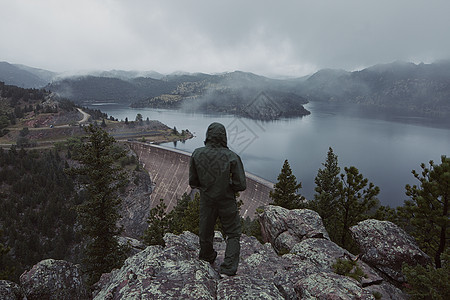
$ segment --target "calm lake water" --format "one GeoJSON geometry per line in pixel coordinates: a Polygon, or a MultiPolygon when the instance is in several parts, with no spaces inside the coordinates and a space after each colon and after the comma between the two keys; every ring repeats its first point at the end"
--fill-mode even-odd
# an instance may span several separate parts
{"type": "Polygon", "coordinates": [[[127,116],[130,121],[135,119],[138,112],[145,118],[156,119],[171,127],[176,127],[178,131],[186,129],[194,133],[195,137],[183,143],[168,143],[167,146],[191,152],[196,148],[203,145],[207,126],[213,122],[220,122],[227,128],[229,145],[231,149],[240,154],[246,170],[268,180],[276,182],[285,158],[289,161],[293,173],[303,186],[299,193],[312,200],[314,193],[314,179],[326,158],[329,146],[333,148],[342,171],[347,166],[355,166],[371,182],[380,187],[380,193],[378,197],[383,205],[400,206],[407,197],[405,193],[405,185],[418,183],[411,173],[413,169],[420,170],[420,162],[428,163],[431,159],[439,163],[441,154],[450,156],[450,124],[440,124],[428,118],[396,117],[378,112],[362,111],[350,105],[335,105],[314,102],[304,105],[312,114],[299,118],[264,122],[227,115],[195,114],[171,110],[155,109],[134,109],[114,104],[106,104],[91,106],[124,121],[127,116]]]}

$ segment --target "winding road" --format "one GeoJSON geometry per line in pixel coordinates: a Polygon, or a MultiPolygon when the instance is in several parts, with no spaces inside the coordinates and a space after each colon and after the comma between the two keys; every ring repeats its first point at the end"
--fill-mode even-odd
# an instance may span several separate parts
{"type": "Polygon", "coordinates": [[[77,108],[78,111],[83,114],[83,116],[82,120],[78,121],[79,124],[82,124],[87,123],[88,120],[90,116],[91,115],[87,113],[82,110],[83,109],[77,108]]]}

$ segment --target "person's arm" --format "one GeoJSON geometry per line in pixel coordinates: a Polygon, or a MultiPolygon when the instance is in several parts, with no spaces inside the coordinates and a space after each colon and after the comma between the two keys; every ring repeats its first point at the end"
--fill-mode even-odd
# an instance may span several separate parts
{"type": "Polygon", "coordinates": [[[246,178],[244,168],[241,160],[239,156],[237,154],[237,159],[232,161],[230,170],[231,172],[231,186],[234,192],[243,191],[246,189],[246,178]]]}
{"type": "Polygon", "coordinates": [[[200,184],[198,176],[197,171],[195,164],[195,161],[192,155],[190,159],[189,172],[189,184],[193,189],[201,187],[200,186],[200,184]]]}

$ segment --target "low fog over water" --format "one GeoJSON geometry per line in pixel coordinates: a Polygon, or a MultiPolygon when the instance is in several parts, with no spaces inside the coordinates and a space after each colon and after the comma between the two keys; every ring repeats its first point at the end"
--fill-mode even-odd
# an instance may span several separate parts
{"type": "Polygon", "coordinates": [[[348,166],[356,166],[362,174],[381,189],[379,197],[382,204],[393,206],[403,205],[403,201],[407,199],[404,186],[408,183],[413,184],[417,183],[411,172],[412,169],[419,170],[422,162],[426,163],[430,160],[439,161],[441,155],[450,156],[450,126],[443,124],[437,124],[426,118],[394,117],[387,114],[362,112],[347,105],[333,106],[316,102],[311,102],[305,106],[312,114],[301,118],[286,119],[268,122],[263,122],[227,115],[191,114],[173,110],[149,109],[133,109],[117,105],[94,106],[119,119],[134,120],[138,112],[145,118],[156,119],[171,127],[176,126],[177,130],[188,129],[195,134],[194,138],[183,143],[169,143],[165,145],[191,152],[196,148],[202,146],[207,126],[213,122],[219,122],[227,126],[229,146],[241,155],[246,170],[271,181],[275,182],[285,159],[288,159],[294,174],[304,187],[299,192],[311,200],[314,194],[314,179],[326,158],[328,148],[332,147],[338,159],[341,170],[348,166]]]}

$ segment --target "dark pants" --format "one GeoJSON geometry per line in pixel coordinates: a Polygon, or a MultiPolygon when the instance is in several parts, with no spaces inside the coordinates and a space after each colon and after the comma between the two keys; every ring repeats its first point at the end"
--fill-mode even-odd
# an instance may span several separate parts
{"type": "Polygon", "coordinates": [[[241,226],[239,213],[235,199],[222,199],[222,201],[209,201],[201,198],[200,203],[200,222],[199,226],[200,248],[199,258],[203,260],[213,262],[217,254],[213,248],[214,229],[217,217],[219,217],[226,239],[226,248],[224,260],[220,267],[220,272],[224,274],[231,275],[237,274],[236,273],[239,261],[240,249],[241,226]]]}

